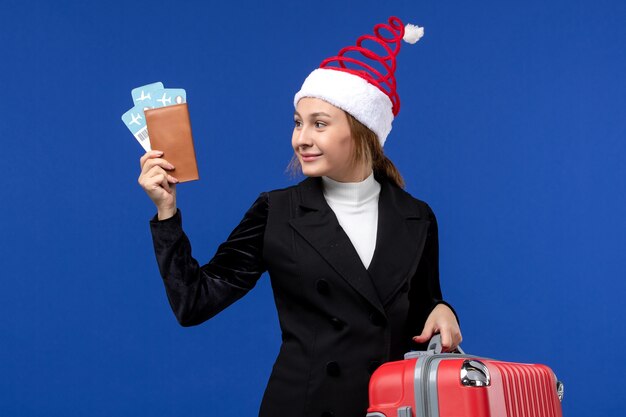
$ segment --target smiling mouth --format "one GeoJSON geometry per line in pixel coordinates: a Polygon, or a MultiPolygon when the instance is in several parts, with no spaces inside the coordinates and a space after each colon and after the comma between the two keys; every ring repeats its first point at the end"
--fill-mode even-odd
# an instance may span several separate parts
{"type": "Polygon", "coordinates": [[[303,161],[306,162],[314,161],[316,159],[320,156],[322,155],[320,154],[316,154],[318,155],[301,155],[303,161]]]}

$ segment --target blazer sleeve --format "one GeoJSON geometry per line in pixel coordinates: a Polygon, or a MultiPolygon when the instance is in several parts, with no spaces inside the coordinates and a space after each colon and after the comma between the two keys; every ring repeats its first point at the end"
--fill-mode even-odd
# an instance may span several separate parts
{"type": "Polygon", "coordinates": [[[421,334],[424,325],[429,315],[438,304],[445,304],[452,310],[458,322],[458,315],[452,306],[443,300],[439,278],[439,256],[438,227],[435,215],[430,207],[426,205],[429,223],[426,240],[421,259],[411,285],[409,295],[410,302],[409,323],[409,332],[413,335],[417,335],[421,334]]]}
{"type": "Polygon", "coordinates": [[[156,214],[150,221],[150,226],[157,263],[163,280],[170,305],[179,323],[185,327],[199,324],[214,316],[240,298],[253,288],[259,278],[267,269],[263,260],[263,242],[268,210],[268,193],[261,193],[238,225],[218,248],[214,256],[207,264],[200,266],[197,260],[193,257],[190,242],[182,228],[182,214],[179,208],[173,217],[159,221],[156,214]]]}

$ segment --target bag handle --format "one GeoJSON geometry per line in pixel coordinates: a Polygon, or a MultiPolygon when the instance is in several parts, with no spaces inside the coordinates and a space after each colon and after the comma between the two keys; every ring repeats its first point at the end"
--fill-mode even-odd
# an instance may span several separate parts
{"type": "MultiPolygon", "coordinates": [[[[427,350],[423,351],[411,351],[404,354],[404,359],[410,359],[423,356],[429,356],[443,353],[442,352],[441,334],[435,334],[430,340],[428,344],[427,350]]],[[[455,350],[449,353],[455,353],[465,355],[465,353],[459,345],[455,350]]]]}
{"type": "MultiPolygon", "coordinates": [[[[438,354],[442,353],[442,348],[441,335],[439,334],[435,334],[431,339],[428,345],[427,352],[429,353],[438,354]]],[[[448,353],[454,353],[465,354],[464,350],[459,346],[457,346],[453,351],[448,353]]]]}

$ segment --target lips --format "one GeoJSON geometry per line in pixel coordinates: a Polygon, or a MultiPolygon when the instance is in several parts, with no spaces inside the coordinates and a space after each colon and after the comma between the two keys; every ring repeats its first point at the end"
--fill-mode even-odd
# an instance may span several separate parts
{"type": "Polygon", "coordinates": [[[316,160],[322,154],[301,154],[302,160],[305,162],[310,162],[316,160]]]}

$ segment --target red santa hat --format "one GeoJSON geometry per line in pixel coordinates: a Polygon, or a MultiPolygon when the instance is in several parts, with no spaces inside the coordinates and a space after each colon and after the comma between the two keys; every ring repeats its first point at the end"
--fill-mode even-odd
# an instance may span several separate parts
{"type": "Polygon", "coordinates": [[[335,56],[325,59],[305,80],[300,90],[294,96],[294,107],[302,97],[312,97],[321,99],[349,113],[375,133],[382,146],[391,130],[393,120],[400,110],[400,100],[397,92],[395,76],[396,58],[400,50],[401,40],[414,44],[423,36],[424,28],[409,24],[405,26],[398,17],[390,17],[387,24],[382,23],[374,26],[374,35],[367,34],[358,38],[355,45],[345,47],[335,56]],[[363,44],[368,42],[369,48],[363,44]]]}

